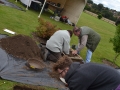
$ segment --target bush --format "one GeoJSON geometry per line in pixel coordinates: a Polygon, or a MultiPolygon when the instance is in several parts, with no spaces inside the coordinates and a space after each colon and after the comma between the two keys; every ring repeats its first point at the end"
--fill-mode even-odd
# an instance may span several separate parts
{"type": "Polygon", "coordinates": [[[57,27],[57,26],[50,23],[50,22],[43,20],[45,19],[40,18],[38,19],[39,25],[36,29],[35,33],[38,37],[48,40],[54,33],[55,32],[59,29],[55,27],[57,27]]]}
{"type": "Polygon", "coordinates": [[[113,38],[110,38],[110,42],[113,43],[113,50],[114,50],[116,54],[114,60],[113,59],[114,63],[120,54],[120,24],[118,24],[116,28],[116,30],[115,34],[113,38]]]}
{"type": "Polygon", "coordinates": [[[97,17],[99,18],[97,19],[101,19],[102,17],[102,15],[100,13],[97,17]]]}

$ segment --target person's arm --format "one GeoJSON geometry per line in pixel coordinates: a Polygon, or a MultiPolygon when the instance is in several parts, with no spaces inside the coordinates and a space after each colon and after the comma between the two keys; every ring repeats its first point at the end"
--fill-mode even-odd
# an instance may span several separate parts
{"type": "Polygon", "coordinates": [[[69,43],[70,45],[70,39],[64,39],[63,50],[63,51],[65,54],[69,54],[70,47],[69,43]]]}
{"type": "Polygon", "coordinates": [[[74,55],[78,53],[77,52],[81,51],[86,45],[88,37],[88,35],[84,35],[83,37],[82,35],[81,42],[79,41],[78,45],[76,50],[72,51],[73,56],[74,55]]]}

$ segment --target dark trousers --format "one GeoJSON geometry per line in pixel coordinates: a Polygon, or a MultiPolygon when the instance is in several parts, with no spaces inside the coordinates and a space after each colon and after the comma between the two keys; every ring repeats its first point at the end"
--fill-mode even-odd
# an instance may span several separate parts
{"type": "Polygon", "coordinates": [[[58,60],[61,56],[61,52],[54,52],[48,49],[47,49],[49,53],[47,57],[47,60],[50,61],[57,62],[58,60]]]}

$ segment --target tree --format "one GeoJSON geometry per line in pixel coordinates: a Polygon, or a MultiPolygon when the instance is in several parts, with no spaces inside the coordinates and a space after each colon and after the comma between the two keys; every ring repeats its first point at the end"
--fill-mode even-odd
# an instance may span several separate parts
{"type": "Polygon", "coordinates": [[[86,5],[84,9],[90,11],[91,11],[91,7],[88,5],[86,5]]]}
{"type": "Polygon", "coordinates": [[[116,54],[113,61],[115,63],[116,60],[120,54],[120,24],[118,24],[116,28],[116,30],[115,34],[113,38],[110,38],[110,42],[114,43],[113,44],[113,50],[114,50],[116,54]]]}
{"type": "Polygon", "coordinates": [[[92,0],[88,0],[87,3],[93,4],[93,1],[92,0]]]}
{"type": "Polygon", "coordinates": [[[98,9],[97,3],[96,5],[95,2],[92,6],[92,8],[97,9],[98,9]]]}
{"type": "Polygon", "coordinates": [[[112,16],[113,18],[113,13],[108,10],[102,10],[102,12],[101,12],[103,17],[104,17],[111,20],[112,16]]]}
{"type": "Polygon", "coordinates": [[[104,7],[103,4],[98,4],[98,9],[100,12],[103,8],[104,7]]]}

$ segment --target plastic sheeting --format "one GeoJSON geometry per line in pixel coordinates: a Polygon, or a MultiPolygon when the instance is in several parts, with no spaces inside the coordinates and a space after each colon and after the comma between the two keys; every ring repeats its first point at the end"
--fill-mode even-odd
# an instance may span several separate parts
{"type": "MultiPolygon", "coordinates": [[[[0,74],[1,78],[13,81],[20,82],[22,83],[35,85],[46,86],[61,89],[59,90],[64,90],[68,89],[62,82],[55,79],[49,76],[50,68],[46,68],[41,71],[33,71],[29,69],[27,69],[25,68],[26,60],[24,60],[14,57],[11,55],[7,53],[6,52],[6,51],[1,48],[0,49],[0,74]]],[[[7,36],[5,35],[0,35],[0,38],[4,38],[7,36]]],[[[48,61],[47,63],[44,64],[49,65],[48,61]]]]}

